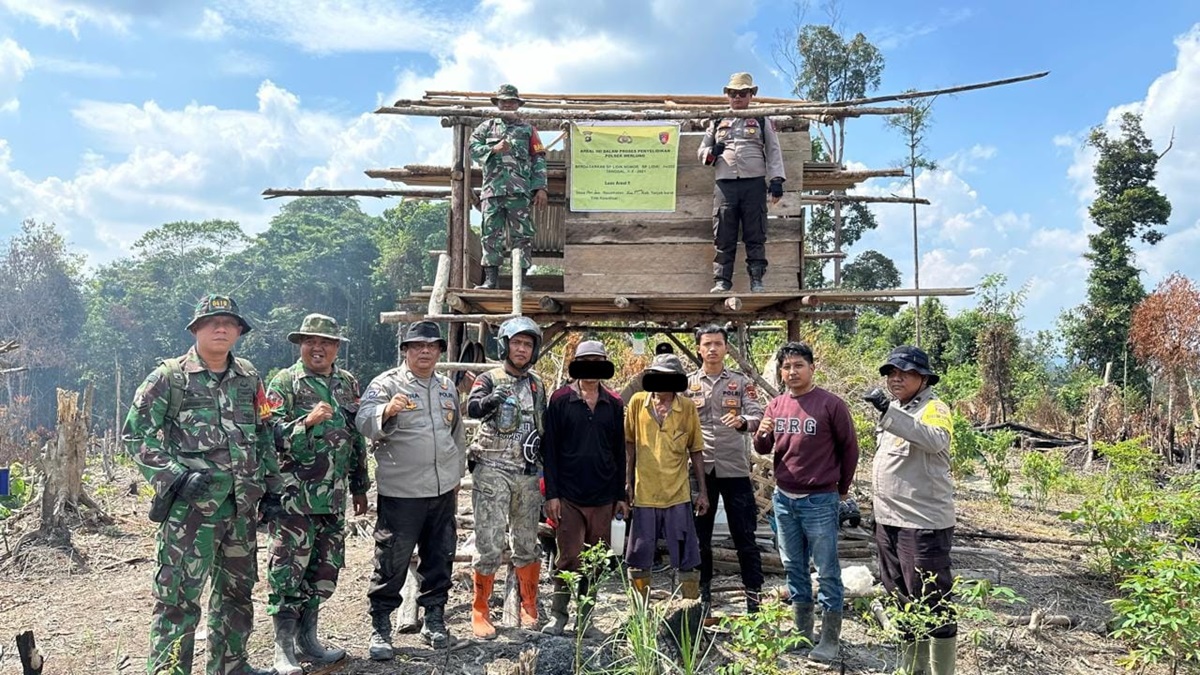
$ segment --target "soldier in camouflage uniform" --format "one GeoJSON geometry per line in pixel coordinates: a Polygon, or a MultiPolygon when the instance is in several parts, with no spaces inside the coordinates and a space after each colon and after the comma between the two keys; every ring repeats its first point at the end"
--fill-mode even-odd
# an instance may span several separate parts
{"type": "Polygon", "coordinates": [[[297,675],[302,672],[296,656],[320,663],[334,663],[346,655],[343,649],[325,649],[317,637],[319,606],[336,588],[340,568],[344,566],[344,534],[347,487],[352,496],[355,515],[366,514],[368,481],[365,441],[353,424],[359,401],[359,383],[349,372],[336,366],[337,351],[344,340],[335,319],[319,314],[306,315],[299,330],[288,334],[288,340],[300,346],[300,360],[273,376],[268,389],[284,491],[282,502],[285,514],[270,523],[271,553],[268,570],[270,590],[267,612],[275,618],[275,669],[279,675],[297,675]]]}
{"type": "MultiPolygon", "coordinates": [[[[156,492],[152,518],[160,521],[156,554],[158,566],[152,592],[155,599],[147,668],[149,675],[192,673],[195,633],[201,612],[198,599],[210,574],[212,579],[208,619],[207,675],[241,675],[270,673],[249,666],[246,645],[253,626],[252,590],[257,578],[255,523],[264,491],[278,499],[280,484],[269,422],[269,408],[262,382],[252,364],[230,354],[239,337],[252,329],[230,297],[211,294],[198,303],[188,328],[195,336],[195,344],[186,354],[163,361],[138,388],[123,427],[123,440],[130,455],[156,492]]],[[[278,501],[263,499],[264,515],[274,515],[278,501]]]]}
{"type": "Polygon", "coordinates": [[[537,535],[543,501],[539,485],[539,473],[542,465],[540,445],[547,395],[543,382],[532,370],[538,359],[543,334],[536,323],[525,317],[517,317],[503,322],[498,335],[503,366],[485,372],[476,379],[469,398],[467,413],[472,418],[483,420],[478,440],[468,448],[469,456],[474,462],[472,502],[475,516],[474,594],[472,627],[475,637],[492,640],[497,634],[489,616],[489,601],[507,537],[521,596],[520,625],[526,628],[536,628],[538,621],[537,596],[540,573],[540,548],[537,535]]]}
{"type": "MultiPolygon", "coordinates": [[[[470,145],[471,158],[481,166],[483,172],[481,197],[483,204],[482,237],[484,282],[476,288],[497,289],[499,269],[506,255],[516,248],[522,251],[522,269],[528,269],[531,264],[532,239],[535,233],[530,206],[541,207],[548,203],[545,149],[534,126],[511,115],[482,122],[472,133],[470,145]]],[[[501,112],[512,113],[523,104],[516,87],[509,83],[499,87],[492,101],[501,112]]]]}

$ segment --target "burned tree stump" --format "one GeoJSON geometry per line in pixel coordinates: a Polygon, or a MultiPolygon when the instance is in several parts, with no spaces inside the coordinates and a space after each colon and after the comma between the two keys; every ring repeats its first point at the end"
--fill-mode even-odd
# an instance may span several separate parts
{"type": "Polygon", "coordinates": [[[34,635],[32,631],[26,631],[17,635],[16,640],[19,658],[23,668],[22,675],[40,675],[43,671],[44,659],[37,650],[34,635]]]}

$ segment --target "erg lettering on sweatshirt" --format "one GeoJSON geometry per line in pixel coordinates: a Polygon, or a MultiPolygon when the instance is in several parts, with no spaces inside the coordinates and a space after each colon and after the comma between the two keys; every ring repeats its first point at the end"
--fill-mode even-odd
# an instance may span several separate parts
{"type": "Polygon", "coordinates": [[[793,417],[787,417],[774,419],[774,432],[777,434],[799,434],[803,430],[804,435],[813,436],[817,434],[817,421],[810,417],[803,418],[793,417]]]}

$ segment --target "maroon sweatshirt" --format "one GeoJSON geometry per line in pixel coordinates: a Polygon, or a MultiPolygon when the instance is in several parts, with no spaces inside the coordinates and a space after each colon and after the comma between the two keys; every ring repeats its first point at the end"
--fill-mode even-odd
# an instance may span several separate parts
{"type": "Polygon", "coordinates": [[[771,400],[764,411],[764,417],[774,418],[774,428],[765,435],[754,434],[754,448],[760,455],[773,452],[775,477],[778,487],[792,494],[824,493],[837,491],[839,495],[848,493],[858,463],[859,451],[850,411],[843,400],[828,391],[816,387],[807,393],[798,397],[785,392],[771,400]]]}

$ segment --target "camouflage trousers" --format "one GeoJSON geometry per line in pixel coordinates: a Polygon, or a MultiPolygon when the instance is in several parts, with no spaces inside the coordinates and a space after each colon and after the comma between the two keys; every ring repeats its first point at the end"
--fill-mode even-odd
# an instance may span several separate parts
{"type": "Polygon", "coordinates": [[[532,241],[535,234],[532,216],[531,199],[528,195],[490,197],[483,200],[483,216],[481,228],[482,236],[481,240],[483,255],[482,266],[499,267],[506,259],[506,255],[516,248],[522,251],[522,269],[528,269],[531,264],[532,241]]]}
{"type": "Polygon", "coordinates": [[[158,570],[151,592],[156,602],[151,625],[147,672],[151,675],[191,675],[195,635],[201,612],[199,599],[207,578],[211,575],[212,585],[208,606],[207,675],[239,675],[248,669],[246,644],[253,627],[252,590],[257,578],[257,547],[254,517],[236,513],[233,500],[230,496],[207,518],[182,499],[175,502],[166,521],[159,526],[157,545],[158,570]]]}
{"type": "Polygon", "coordinates": [[[536,562],[540,559],[540,546],[538,538],[538,528],[543,500],[537,475],[526,475],[478,463],[473,473],[472,501],[474,513],[475,552],[472,560],[473,570],[485,575],[494,575],[499,567],[506,544],[510,550],[513,566],[520,567],[536,562]]]}
{"type": "Polygon", "coordinates": [[[336,587],[340,570],[344,565],[344,518],[339,514],[289,514],[273,520],[269,525],[270,551],[267,575],[270,587],[267,610],[269,615],[298,618],[304,609],[313,608],[331,597],[336,587]]]}

